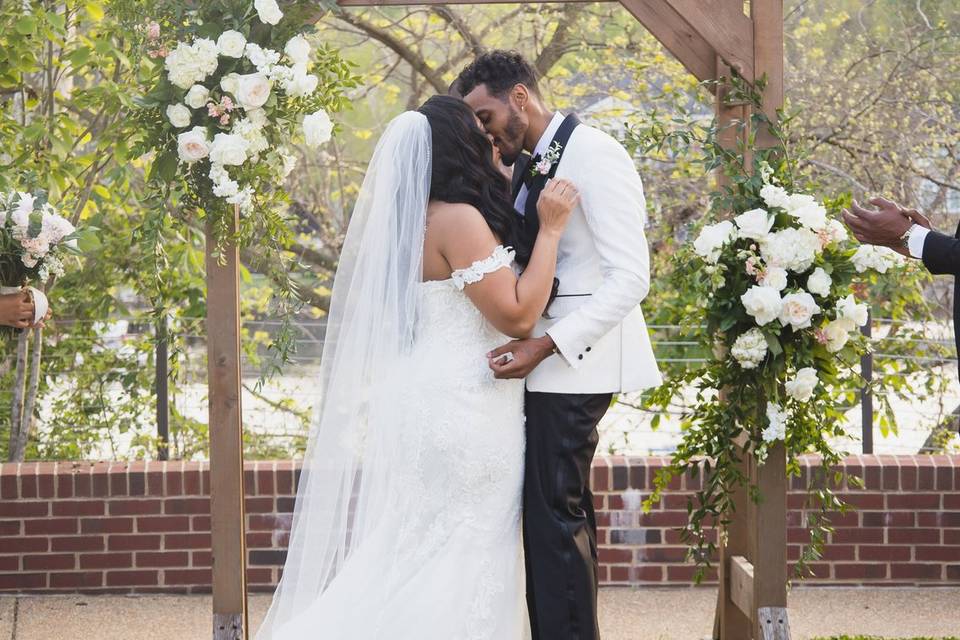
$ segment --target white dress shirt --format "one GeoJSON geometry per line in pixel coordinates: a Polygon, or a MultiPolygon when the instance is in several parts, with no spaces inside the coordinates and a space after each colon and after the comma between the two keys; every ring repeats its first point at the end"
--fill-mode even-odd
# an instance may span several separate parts
{"type": "Polygon", "coordinates": [[[929,230],[924,227],[915,224],[908,240],[908,247],[910,255],[915,258],[922,259],[925,240],[929,232],[929,230]]]}
{"type": "MultiPolygon", "coordinates": [[[[539,154],[542,156],[548,149],[557,131],[566,117],[557,111],[536,145],[533,156],[539,154]]],[[[521,187],[515,202],[515,209],[524,216],[527,198],[529,192],[525,182],[521,187]]],[[[532,165],[527,167],[527,171],[531,170],[532,165]]]]}

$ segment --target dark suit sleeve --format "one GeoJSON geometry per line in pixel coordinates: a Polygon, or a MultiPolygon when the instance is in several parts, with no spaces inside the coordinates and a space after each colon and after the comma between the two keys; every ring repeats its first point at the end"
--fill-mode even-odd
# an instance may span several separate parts
{"type": "Polygon", "coordinates": [[[930,231],[924,240],[923,254],[922,259],[924,264],[931,273],[937,275],[947,274],[960,275],[960,239],[935,231],[930,231]]]}

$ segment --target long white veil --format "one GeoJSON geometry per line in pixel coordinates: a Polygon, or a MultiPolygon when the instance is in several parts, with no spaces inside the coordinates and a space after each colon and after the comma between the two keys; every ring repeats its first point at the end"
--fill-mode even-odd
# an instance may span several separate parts
{"type": "Polygon", "coordinates": [[[368,169],[349,225],[334,284],[319,378],[320,401],[311,429],[298,488],[285,567],[269,611],[255,638],[270,640],[279,628],[307,609],[332,582],[350,555],[374,528],[386,505],[394,463],[389,420],[369,418],[372,410],[380,416],[391,394],[387,390],[393,364],[412,348],[419,303],[425,221],[431,181],[431,132],[426,116],[412,110],[393,119],[380,139],[368,169]]]}

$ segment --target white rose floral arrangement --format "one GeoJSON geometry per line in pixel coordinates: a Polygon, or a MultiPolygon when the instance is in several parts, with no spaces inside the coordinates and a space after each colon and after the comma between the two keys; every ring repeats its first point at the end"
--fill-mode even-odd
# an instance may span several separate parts
{"type": "MultiPolygon", "coordinates": [[[[79,231],[48,202],[44,192],[35,193],[16,191],[9,193],[0,193],[0,293],[12,293],[23,288],[28,288],[35,304],[36,320],[40,320],[46,313],[47,301],[43,292],[29,285],[42,286],[65,273],[64,261],[69,255],[80,255],[78,243],[84,232],[79,231]]],[[[10,333],[5,327],[0,333],[10,333]]]]}
{"type": "Polygon", "coordinates": [[[293,2],[280,7],[275,0],[250,0],[232,5],[228,11],[222,3],[205,4],[194,25],[166,27],[154,21],[143,28],[148,56],[156,61],[157,78],[154,88],[140,100],[142,118],[149,131],[145,151],[156,151],[151,179],[165,185],[180,183],[187,196],[186,203],[208,215],[239,210],[248,230],[250,217],[270,216],[278,201],[285,199],[283,183],[297,165],[296,144],[315,150],[329,141],[335,128],[329,113],[341,109],[344,103],[343,89],[356,83],[337,51],[313,45],[303,29],[319,11],[318,3],[293,2]],[[174,36],[171,42],[162,37],[167,30],[174,36]]]}
{"type": "Polygon", "coordinates": [[[331,115],[348,106],[347,91],[360,85],[359,79],[336,49],[322,42],[312,25],[335,4],[332,0],[290,0],[280,4],[275,0],[220,0],[198,3],[187,9],[179,6],[159,6],[138,32],[133,54],[145,70],[146,83],[136,116],[144,131],[138,150],[153,157],[147,187],[145,222],[137,236],[145,252],[155,254],[158,274],[166,265],[165,236],[172,221],[192,231],[205,226],[211,255],[223,261],[231,248],[250,249],[248,265],[270,278],[272,289],[268,313],[281,321],[268,347],[268,356],[261,361],[262,380],[279,372],[295,352],[296,318],[303,306],[304,268],[292,248],[303,220],[289,203],[285,186],[301,155],[321,155],[335,128],[331,115]]]}
{"type": "Polygon", "coordinates": [[[78,240],[80,234],[71,222],[59,214],[42,193],[18,192],[0,195],[0,285],[8,287],[20,287],[31,283],[44,285],[52,277],[64,275],[64,259],[69,255],[79,255],[78,240]]]}
{"type": "Polygon", "coordinates": [[[809,513],[810,544],[804,546],[796,567],[801,576],[821,552],[831,514],[847,509],[832,489],[845,480],[829,471],[841,462],[847,412],[865,383],[858,368],[870,345],[860,329],[869,322],[869,305],[857,296],[881,273],[900,268],[904,261],[890,249],[858,246],[838,218],[850,195],[821,201],[801,185],[798,169],[781,126],[765,117],[758,89],[734,76],[731,94],[752,104],[752,119],[733,123],[738,136],[724,134],[719,124],[672,127],[654,119],[641,136],[645,152],[685,153],[698,163],[727,177],[712,195],[708,220],[674,256],[671,282],[675,311],[682,315],[686,333],[699,342],[703,360],[676,368],[661,387],[651,392],[647,404],[675,414],[680,407],[682,436],[670,464],[659,472],[645,507],[650,509],[677,476],[703,474],[702,489],[688,500],[688,524],[680,531],[702,578],[716,553],[716,538],[708,528],[733,516],[735,493],[743,486],[751,498],[761,500],[760,491],[743,468],[745,457],[760,465],[784,459],[787,475],[801,475],[801,454],[819,454],[824,477],[808,479],[809,513]],[[765,128],[764,145],[751,142],[749,155],[742,144],[730,149],[722,141],[748,139],[745,127],[750,126],[749,140],[761,140],[758,129],[765,128]]]}
{"type": "Polygon", "coordinates": [[[882,247],[852,246],[844,225],[810,194],[788,192],[777,180],[768,164],[761,163],[758,193],[741,198],[749,208],[725,220],[704,226],[692,244],[691,266],[703,284],[703,309],[711,336],[723,348],[710,350],[721,356],[711,365],[720,367],[733,379],[748,380],[765,391],[747,431],[754,436],[753,453],[763,461],[772,442],[789,442],[791,424],[816,411],[815,402],[829,402],[826,391],[837,391],[835,383],[851,377],[850,366],[867,347],[859,330],[869,321],[868,305],[854,298],[853,279],[871,270],[884,273],[900,261],[895,251],[882,247]]]}

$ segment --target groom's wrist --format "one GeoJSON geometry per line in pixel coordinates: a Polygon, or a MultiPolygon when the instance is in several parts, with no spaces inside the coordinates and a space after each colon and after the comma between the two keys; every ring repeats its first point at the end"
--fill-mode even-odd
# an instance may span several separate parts
{"type": "Polygon", "coordinates": [[[540,359],[542,360],[558,352],[557,347],[553,339],[549,334],[545,334],[544,336],[536,338],[540,359]]]}

